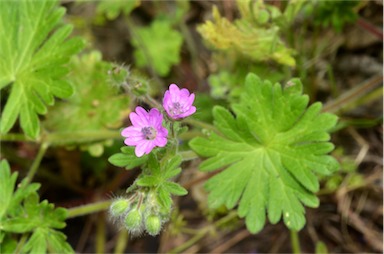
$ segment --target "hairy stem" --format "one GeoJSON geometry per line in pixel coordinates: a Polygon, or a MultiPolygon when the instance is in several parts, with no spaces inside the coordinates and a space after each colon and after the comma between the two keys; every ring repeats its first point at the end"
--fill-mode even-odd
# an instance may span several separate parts
{"type": "Polygon", "coordinates": [[[68,209],[68,214],[67,219],[94,213],[97,212],[103,211],[107,209],[108,209],[112,202],[111,200],[106,200],[108,201],[104,201],[90,204],[76,207],[68,209]]]}

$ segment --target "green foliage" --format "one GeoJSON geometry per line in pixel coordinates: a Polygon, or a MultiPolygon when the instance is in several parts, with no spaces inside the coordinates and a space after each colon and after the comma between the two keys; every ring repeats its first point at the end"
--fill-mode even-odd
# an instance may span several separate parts
{"type": "Polygon", "coordinates": [[[183,39],[181,35],[178,31],[172,29],[170,21],[157,19],[153,21],[149,27],[144,27],[136,29],[132,41],[132,45],[135,47],[134,56],[138,67],[151,66],[157,74],[163,77],[168,75],[171,69],[172,65],[179,63],[180,59],[180,50],[182,45],[183,39]]]}
{"type": "MultiPolygon", "coordinates": [[[[72,71],[69,77],[74,87],[75,93],[65,101],[58,102],[55,106],[51,107],[44,122],[44,127],[49,131],[58,134],[63,134],[88,133],[116,129],[122,125],[123,119],[129,111],[129,97],[123,94],[119,93],[119,88],[115,83],[120,84],[122,83],[120,75],[110,75],[111,70],[115,71],[114,65],[110,63],[102,61],[100,52],[94,52],[79,57],[74,57],[69,66],[72,71]]],[[[99,143],[90,145],[86,144],[82,146],[89,150],[94,156],[103,154],[103,145],[99,143]]],[[[82,139],[74,140],[75,144],[80,144],[85,143],[82,139]]],[[[123,73],[124,77],[129,73],[123,73]]]]}
{"type": "Polygon", "coordinates": [[[205,40],[216,49],[229,52],[234,52],[243,56],[251,60],[260,61],[267,61],[272,60],[284,65],[291,66],[295,66],[295,61],[292,56],[293,52],[284,45],[278,34],[279,29],[280,28],[273,24],[265,24],[269,20],[269,16],[268,12],[262,12],[268,16],[263,20],[258,20],[251,17],[261,17],[254,11],[264,8],[262,2],[258,0],[260,7],[253,10],[249,10],[244,7],[245,3],[239,6],[242,14],[242,18],[234,21],[233,23],[221,16],[217,8],[213,7],[213,21],[208,21],[204,24],[198,27],[198,30],[205,40]]]}
{"type": "Polygon", "coordinates": [[[211,93],[212,97],[222,99],[228,99],[230,102],[237,101],[244,89],[243,83],[244,79],[249,72],[257,73],[262,78],[270,80],[272,82],[277,82],[283,79],[284,75],[283,71],[277,68],[273,68],[264,64],[251,64],[247,61],[243,59],[238,59],[238,61],[233,61],[233,66],[227,69],[234,69],[232,70],[223,70],[215,74],[212,74],[207,78],[211,88],[211,93]]]}
{"type": "Polygon", "coordinates": [[[142,187],[148,187],[154,189],[158,197],[160,203],[163,208],[168,211],[170,210],[172,203],[171,194],[181,196],[187,194],[187,190],[178,184],[169,180],[181,172],[181,168],[179,166],[181,163],[182,159],[180,155],[177,155],[172,158],[171,159],[159,162],[156,156],[150,153],[147,167],[149,174],[143,174],[137,179],[136,184],[142,187]]]}
{"type": "Polygon", "coordinates": [[[316,242],[315,253],[318,254],[328,254],[329,252],[327,247],[325,243],[321,241],[317,241],[319,242],[316,242]]]}
{"type": "Polygon", "coordinates": [[[215,125],[221,134],[211,133],[207,138],[197,137],[190,142],[190,146],[199,154],[209,158],[199,165],[202,171],[212,171],[227,166],[227,168],[207,181],[206,187],[210,193],[208,202],[213,208],[223,205],[232,210],[238,203],[238,212],[240,217],[244,217],[248,229],[253,233],[259,232],[264,226],[267,210],[269,222],[277,223],[283,214],[285,224],[291,229],[298,230],[304,226],[305,221],[303,204],[310,207],[317,207],[319,201],[315,194],[319,189],[319,181],[314,173],[327,175],[338,169],[338,162],[332,157],[326,154],[334,149],[333,143],[328,142],[330,138],[328,131],[335,126],[337,119],[335,115],[320,112],[322,107],[320,103],[315,103],[307,108],[309,99],[307,95],[302,95],[302,84],[297,80],[291,80],[284,89],[278,84],[273,85],[267,81],[262,81],[253,74],[248,74],[245,83],[245,90],[241,97],[240,102],[232,107],[234,115],[223,107],[214,107],[213,112],[215,125]]]}
{"type": "Polygon", "coordinates": [[[127,146],[125,146],[121,148],[121,153],[118,153],[111,156],[108,160],[110,163],[114,165],[119,167],[123,167],[127,169],[132,169],[145,163],[148,159],[148,155],[144,155],[141,157],[137,157],[134,152],[135,148],[136,147],[127,146]]]}
{"type": "Polygon", "coordinates": [[[357,169],[358,169],[358,165],[356,163],[354,158],[347,156],[341,147],[339,147],[332,153],[339,159],[340,163],[340,170],[335,174],[329,175],[331,176],[326,176],[320,179],[324,181],[324,185],[321,191],[326,192],[334,192],[338,190],[341,185],[342,185],[349,189],[353,189],[361,187],[366,185],[366,181],[363,174],[359,173],[357,169]]]}
{"type": "Polygon", "coordinates": [[[358,15],[355,9],[360,3],[360,0],[340,1],[324,1],[314,0],[307,4],[305,9],[306,15],[312,18],[315,24],[321,26],[326,27],[331,26],[340,33],[345,24],[356,22],[358,15]]]}
{"type": "Polygon", "coordinates": [[[40,253],[44,253],[48,250],[55,253],[62,252],[68,253],[73,251],[71,247],[66,241],[66,235],[54,229],[60,229],[65,227],[65,220],[67,216],[67,210],[63,208],[56,208],[45,200],[39,203],[39,198],[37,191],[39,184],[27,184],[24,180],[14,193],[17,173],[11,174],[9,165],[4,159],[0,164],[0,181],[3,191],[0,196],[0,202],[2,205],[0,208],[0,233],[4,235],[0,239],[0,244],[8,247],[10,251],[14,246],[11,234],[32,233],[22,250],[23,252],[40,253]]]}
{"type": "Polygon", "coordinates": [[[115,19],[120,15],[118,14],[122,13],[125,15],[129,15],[133,9],[134,9],[140,5],[140,0],[128,0],[130,1],[124,0],[103,0],[98,2],[96,12],[98,18],[96,23],[104,23],[103,15],[104,16],[109,20],[113,20],[115,19]]]}
{"type": "Polygon", "coordinates": [[[55,1],[41,1],[26,0],[22,1],[0,1],[0,88],[10,87],[8,99],[1,116],[0,132],[7,133],[19,117],[21,126],[26,135],[33,138],[39,137],[40,127],[38,114],[46,114],[48,105],[54,104],[54,96],[61,98],[68,98],[73,92],[72,86],[65,78],[68,71],[65,65],[73,54],[79,51],[83,45],[82,41],[77,38],[68,39],[72,29],[71,25],[62,25],[61,20],[65,12],[63,8],[58,8],[55,1]]]}

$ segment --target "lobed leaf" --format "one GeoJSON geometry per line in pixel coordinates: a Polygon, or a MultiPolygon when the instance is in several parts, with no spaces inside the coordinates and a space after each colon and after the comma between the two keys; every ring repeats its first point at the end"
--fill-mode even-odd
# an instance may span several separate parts
{"type": "Polygon", "coordinates": [[[172,29],[170,21],[166,20],[155,20],[149,27],[139,28],[136,32],[136,36],[133,36],[132,43],[135,48],[134,55],[136,62],[139,67],[150,66],[162,77],[168,75],[173,65],[179,63],[180,59],[180,52],[183,40],[181,34],[177,31],[172,29]]]}
{"type": "Polygon", "coordinates": [[[335,126],[337,119],[336,115],[321,113],[321,103],[316,103],[308,107],[308,96],[302,94],[302,85],[298,80],[294,80],[284,89],[278,84],[273,84],[267,81],[261,81],[255,74],[248,74],[245,83],[245,90],[238,104],[233,105],[233,114],[225,108],[216,106],[213,110],[214,124],[222,134],[211,133],[207,138],[197,137],[190,142],[190,146],[200,155],[209,158],[199,165],[202,171],[211,171],[226,167],[223,171],[217,174],[207,181],[206,187],[209,192],[209,202],[212,207],[217,207],[223,205],[230,209],[238,206],[239,217],[244,217],[248,229],[253,233],[259,232],[263,228],[266,218],[266,212],[271,223],[276,223],[283,217],[284,222],[289,229],[300,230],[305,224],[304,209],[303,204],[310,207],[316,207],[319,203],[318,199],[314,193],[319,190],[319,182],[315,173],[326,175],[331,173],[338,169],[338,162],[332,157],[326,154],[335,148],[329,141],[330,137],[328,131],[335,126]]]}
{"type": "MultiPolygon", "coordinates": [[[[23,248],[23,252],[40,253],[46,253],[48,248],[53,252],[62,253],[73,252],[72,248],[66,241],[65,235],[54,229],[60,229],[65,227],[65,220],[67,217],[67,210],[63,208],[56,208],[46,200],[40,202],[37,192],[40,185],[35,183],[26,185],[24,180],[14,192],[17,175],[16,173],[11,174],[8,162],[4,160],[0,162],[0,185],[3,191],[0,192],[0,200],[1,204],[0,209],[1,214],[0,219],[0,244],[3,245],[3,240],[7,239],[7,235],[18,233],[32,233],[23,248]]],[[[12,241],[4,244],[7,249],[12,249],[12,241]]]]}
{"type": "MultiPolygon", "coordinates": [[[[105,132],[115,130],[122,126],[123,120],[129,112],[127,105],[129,104],[130,98],[120,93],[119,87],[115,85],[109,73],[115,67],[113,64],[103,61],[100,52],[94,51],[79,57],[74,57],[69,64],[71,72],[68,78],[73,85],[74,93],[71,97],[64,101],[60,101],[50,108],[43,125],[49,131],[65,135],[73,136],[77,133],[81,136],[87,137],[87,133],[96,132],[104,133],[105,132]]],[[[86,149],[94,156],[101,155],[104,150],[104,146],[109,142],[97,143],[90,143],[89,139],[83,138],[79,138],[68,145],[81,145],[81,149],[86,149]]]]}
{"type": "MultiPolygon", "coordinates": [[[[273,60],[283,65],[291,66],[295,66],[295,61],[292,56],[294,52],[285,46],[283,42],[278,36],[279,28],[275,25],[271,23],[266,25],[253,22],[255,17],[260,16],[256,13],[249,14],[253,18],[247,18],[246,13],[242,12],[242,17],[232,22],[221,16],[217,8],[215,6],[212,11],[213,21],[208,21],[198,27],[197,30],[208,43],[216,49],[225,52],[234,52],[251,60],[264,61],[273,60]]],[[[264,10],[266,6],[261,2],[257,2],[262,4],[255,6],[254,10],[264,10]]],[[[238,5],[241,9],[243,1],[238,1],[238,5]]]]}
{"type": "Polygon", "coordinates": [[[105,15],[108,20],[112,20],[116,19],[119,15],[121,12],[125,15],[129,15],[131,11],[140,5],[140,0],[132,0],[128,1],[124,0],[103,0],[98,3],[96,11],[98,15],[105,15]]]}
{"type": "Polygon", "coordinates": [[[10,167],[7,161],[3,159],[0,163],[0,184],[1,188],[0,195],[0,203],[2,204],[0,207],[0,222],[2,219],[4,215],[5,217],[8,208],[12,200],[12,196],[17,177],[17,173],[15,173],[11,174],[10,167]]]}
{"type": "Polygon", "coordinates": [[[72,26],[59,24],[65,12],[63,8],[57,7],[57,1],[42,1],[24,0],[22,1],[0,1],[0,57],[0,89],[10,86],[9,95],[1,116],[0,133],[8,133],[19,116],[21,127],[27,136],[37,138],[40,131],[40,125],[38,114],[46,114],[48,105],[52,105],[54,96],[65,98],[72,94],[72,87],[65,78],[68,71],[65,65],[73,54],[79,51],[83,46],[83,42],[78,38],[67,39],[72,30],[72,26]]]}

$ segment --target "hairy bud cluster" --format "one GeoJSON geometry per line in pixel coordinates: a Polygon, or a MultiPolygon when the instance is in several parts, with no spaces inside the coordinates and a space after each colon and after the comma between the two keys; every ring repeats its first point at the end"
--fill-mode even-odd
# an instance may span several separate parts
{"type": "Polygon", "coordinates": [[[164,211],[158,201],[156,195],[150,192],[137,191],[128,198],[120,197],[114,200],[110,207],[109,211],[111,219],[117,224],[124,227],[129,231],[131,235],[141,235],[144,231],[153,236],[158,235],[162,226],[169,218],[169,211],[164,211]]]}

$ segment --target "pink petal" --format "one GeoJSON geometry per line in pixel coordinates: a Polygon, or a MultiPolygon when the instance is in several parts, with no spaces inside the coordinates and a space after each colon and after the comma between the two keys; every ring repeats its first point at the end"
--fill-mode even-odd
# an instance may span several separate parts
{"type": "Polygon", "coordinates": [[[193,103],[195,98],[195,94],[193,93],[188,97],[187,102],[187,104],[191,106],[193,103]]]}
{"type": "Polygon", "coordinates": [[[143,137],[128,137],[130,138],[126,138],[124,141],[125,144],[129,146],[135,146],[142,142],[143,142],[144,138],[143,140],[143,137]]]}
{"type": "Polygon", "coordinates": [[[195,106],[191,106],[187,111],[182,114],[178,115],[181,117],[179,118],[184,118],[193,114],[196,112],[196,108],[195,106]]]}
{"type": "Polygon", "coordinates": [[[136,146],[135,151],[136,156],[140,157],[144,154],[147,154],[151,152],[155,145],[153,144],[154,142],[152,141],[144,140],[136,146]]]}
{"type": "Polygon", "coordinates": [[[190,94],[190,92],[186,89],[184,88],[180,90],[180,96],[182,100],[185,100],[190,94]]]}
{"type": "Polygon", "coordinates": [[[155,127],[156,127],[160,124],[161,125],[163,118],[162,114],[156,108],[152,108],[149,113],[149,122],[150,126],[155,127]]]}
{"type": "Polygon", "coordinates": [[[139,106],[138,105],[135,109],[136,112],[138,116],[142,119],[144,120],[142,121],[146,121],[147,124],[148,122],[148,112],[143,108],[139,106]]]}
{"type": "Polygon", "coordinates": [[[162,127],[161,127],[157,130],[158,132],[158,136],[160,137],[164,137],[165,139],[168,135],[168,130],[166,128],[162,127]]]}
{"type": "Polygon", "coordinates": [[[122,136],[124,137],[137,136],[141,135],[141,128],[136,127],[132,126],[130,126],[128,127],[123,129],[121,133],[122,136]]]}
{"type": "Polygon", "coordinates": [[[137,114],[135,112],[131,112],[129,116],[130,119],[132,123],[132,125],[139,127],[144,127],[148,126],[147,120],[145,118],[141,117],[137,114]]]}
{"type": "Polygon", "coordinates": [[[162,137],[158,137],[154,140],[154,144],[159,147],[164,147],[167,143],[167,138],[162,137]]]}
{"type": "Polygon", "coordinates": [[[169,108],[172,104],[170,92],[167,90],[164,95],[163,102],[163,106],[164,108],[168,113],[169,109],[169,108]]]}
{"type": "Polygon", "coordinates": [[[171,101],[174,102],[179,102],[180,100],[180,90],[178,86],[174,84],[171,84],[169,88],[170,93],[171,97],[171,101]]]}

